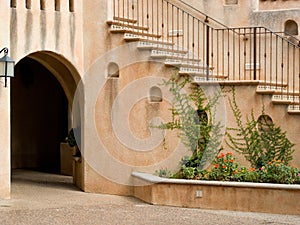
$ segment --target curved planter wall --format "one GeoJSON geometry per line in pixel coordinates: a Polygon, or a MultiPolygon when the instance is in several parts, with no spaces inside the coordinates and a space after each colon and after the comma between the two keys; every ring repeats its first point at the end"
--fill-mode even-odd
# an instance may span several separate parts
{"type": "Polygon", "coordinates": [[[255,212],[261,212],[285,214],[296,214],[300,215],[300,185],[275,184],[259,183],[235,182],[207,181],[193,180],[171,179],[162,178],[145,173],[133,172],[132,175],[134,178],[134,196],[146,202],[153,204],[173,206],[199,208],[207,209],[228,210],[255,212]]]}

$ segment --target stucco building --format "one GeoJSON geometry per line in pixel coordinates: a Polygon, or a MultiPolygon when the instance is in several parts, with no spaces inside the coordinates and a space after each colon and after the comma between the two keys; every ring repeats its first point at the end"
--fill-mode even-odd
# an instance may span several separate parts
{"type": "MultiPolygon", "coordinates": [[[[83,1],[71,0],[0,0],[0,28],[0,48],[9,47],[9,56],[15,60],[15,77],[8,81],[8,87],[0,87],[0,147],[0,198],[9,198],[11,169],[22,168],[36,168],[50,172],[59,172],[61,161],[60,144],[73,126],[82,157],[73,162],[75,184],[85,191],[129,195],[133,195],[131,172],[136,171],[152,172],[161,168],[175,168],[183,155],[188,154],[179,142],[175,131],[164,134],[159,130],[151,128],[150,124],[158,118],[165,121],[170,120],[171,97],[166,88],[158,85],[174,73],[191,76],[199,86],[206,87],[210,84],[236,87],[238,103],[244,113],[249,114],[252,108],[256,116],[260,116],[263,105],[266,114],[286,131],[289,138],[295,145],[294,164],[300,168],[300,125],[299,79],[300,69],[299,29],[300,17],[300,0],[185,0],[87,0],[83,1]]],[[[226,127],[234,125],[234,118],[226,100],[220,103],[219,117],[226,127]]]]}

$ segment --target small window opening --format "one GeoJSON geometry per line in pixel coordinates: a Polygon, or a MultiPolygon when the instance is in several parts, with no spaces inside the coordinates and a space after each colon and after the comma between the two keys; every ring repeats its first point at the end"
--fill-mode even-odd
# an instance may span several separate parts
{"type": "Polygon", "coordinates": [[[31,0],[26,0],[26,9],[31,9],[31,0]]]}
{"type": "Polygon", "coordinates": [[[109,62],[107,76],[109,78],[119,78],[119,67],[116,63],[112,62],[110,64],[109,62]]]}
{"type": "Polygon", "coordinates": [[[150,102],[154,103],[158,102],[162,102],[162,92],[160,88],[156,86],[152,87],[150,89],[150,102]]]}
{"type": "Polygon", "coordinates": [[[16,8],[17,5],[16,0],[11,0],[11,6],[12,8],[16,8]]]}
{"type": "Polygon", "coordinates": [[[40,0],[40,8],[41,10],[45,10],[45,0],[40,0]]]}
{"type": "Polygon", "coordinates": [[[69,10],[70,12],[74,12],[74,0],[69,0],[69,10]]]}
{"type": "Polygon", "coordinates": [[[284,29],[284,34],[289,36],[293,36],[298,35],[298,25],[295,21],[291,20],[289,20],[285,22],[284,29]]]}
{"type": "Polygon", "coordinates": [[[272,118],[268,115],[262,115],[257,119],[257,123],[258,129],[260,132],[267,132],[271,130],[271,126],[273,126],[273,122],[272,118]]]}
{"type": "Polygon", "coordinates": [[[60,11],[60,0],[55,0],[55,11],[60,11]]]}

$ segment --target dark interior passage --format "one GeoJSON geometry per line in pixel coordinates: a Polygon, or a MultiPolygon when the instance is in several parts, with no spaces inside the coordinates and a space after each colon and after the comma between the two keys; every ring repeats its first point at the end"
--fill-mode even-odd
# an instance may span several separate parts
{"type": "Polygon", "coordinates": [[[64,140],[68,132],[68,102],[64,92],[61,86],[53,74],[38,62],[33,59],[26,57],[19,62],[15,67],[15,77],[11,82],[11,120],[12,128],[11,147],[12,169],[19,168],[36,169],[41,171],[57,173],[60,169],[60,155],[59,146],[61,141],[64,140]]]}

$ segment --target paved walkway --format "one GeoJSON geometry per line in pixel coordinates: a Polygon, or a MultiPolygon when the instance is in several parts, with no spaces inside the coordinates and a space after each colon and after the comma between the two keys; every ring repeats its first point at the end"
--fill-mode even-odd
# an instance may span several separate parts
{"type": "Polygon", "coordinates": [[[60,225],[83,224],[81,225],[98,224],[102,225],[111,224],[128,224],[132,225],[139,224],[174,224],[178,225],[187,224],[210,224],[215,225],[222,224],[269,224],[300,224],[300,216],[282,215],[255,213],[193,209],[149,205],[134,198],[99,194],[84,193],[75,188],[70,177],[18,170],[14,172],[12,186],[12,200],[0,200],[0,225],[30,225],[58,224],[60,225]]]}

